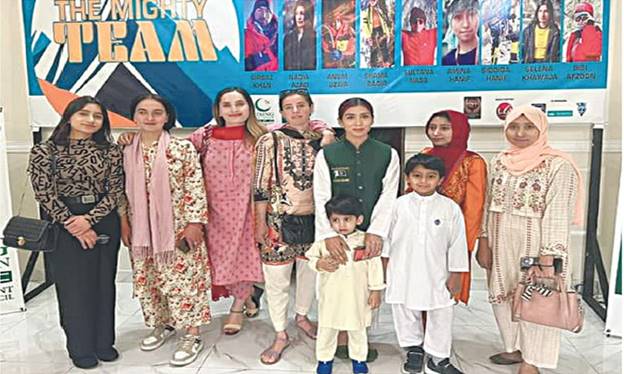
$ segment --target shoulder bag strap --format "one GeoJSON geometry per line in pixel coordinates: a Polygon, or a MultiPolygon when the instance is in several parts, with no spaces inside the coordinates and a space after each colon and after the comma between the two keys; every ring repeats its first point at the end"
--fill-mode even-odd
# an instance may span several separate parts
{"type": "Polygon", "coordinates": [[[278,161],[277,160],[278,154],[277,150],[278,146],[278,140],[277,136],[276,131],[272,131],[274,132],[271,132],[273,140],[273,163],[276,186],[281,187],[281,181],[279,175],[278,161]]]}

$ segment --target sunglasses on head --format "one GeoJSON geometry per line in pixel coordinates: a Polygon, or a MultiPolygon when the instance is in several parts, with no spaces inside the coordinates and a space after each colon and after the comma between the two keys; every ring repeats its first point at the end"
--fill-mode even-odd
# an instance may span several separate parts
{"type": "Polygon", "coordinates": [[[279,96],[281,96],[281,97],[295,94],[306,95],[310,95],[308,89],[302,88],[298,89],[288,89],[282,90],[279,92],[279,96]]]}

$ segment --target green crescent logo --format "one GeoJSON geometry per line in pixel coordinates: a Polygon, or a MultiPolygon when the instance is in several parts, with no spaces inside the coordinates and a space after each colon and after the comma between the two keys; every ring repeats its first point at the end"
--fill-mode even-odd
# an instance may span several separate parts
{"type": "Polygon", "coordinates": [[[267,100],[260,98],[255,101],[255,107],[257,111],[262,112],[266,112],[270,111],[271,108],[270,104],[267,100]],[[261,107],[260,102],[261,104],[261,101],[267,102],[265,103],[268,104],[266,107],[261,107]]]}

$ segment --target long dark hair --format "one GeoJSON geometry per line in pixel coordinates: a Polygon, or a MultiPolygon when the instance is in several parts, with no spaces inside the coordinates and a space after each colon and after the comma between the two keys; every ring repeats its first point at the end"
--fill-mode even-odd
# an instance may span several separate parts
{"type": "Polygon", "coordinates": [[[549,27],[555,24],[554,6],[551,0],[538,0],[536,3],[536,8],[534,16],[532,23],[537,25],[539,22],[538,17],[538,13],[541,6],[545,5],[549,14],[549,18],[548,25],[549,27]]]}
{"type": "Polygon", "coordinates": [[[354,97],[346,100],[341,103],[338,110],[338,120],[341,120],[346,111],[352,107],[361,106],[365,107],[370,113],[374,119],[374,112],[373,107],[371,103],[365,99],[360,97],[354,97]]]}
{"type": "Polygon", "coordinates": [[[131,113],[133,117],[137,107],[142,101],[147,100],[153,100],[160,103],[164,108],[167,115],[168,119],[163,128],[164,130],[169,132],[171,128],[175,127],[176,119],[176,111],[174,106],[165,98],[156,94],[148,93],[137,97],[132,101],[131,106],[131,113]]]}
{"type": "Polygon", "coordinates": [[[68,145],[69,143],[71,128],[70,120],[73,115],[81,110],[88,104],[97,104],[102,112],[103,118],[102,127],[90,137],[97,144],[101,146],[109,146],[113,141],[111,134],[110,122],[106,107],[98,100],[91,96],[81,96],[71,101],[66,107],[59,122],[48,139],[52,140],[56,145],[68,145]]]}

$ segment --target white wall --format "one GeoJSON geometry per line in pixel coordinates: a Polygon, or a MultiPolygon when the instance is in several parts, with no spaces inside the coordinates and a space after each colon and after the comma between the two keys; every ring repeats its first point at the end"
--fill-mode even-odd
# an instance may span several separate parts
{"type": "MultiPolygon", "coordinates": [[[[0,60],[0,105],[4,107],[8,141],[10,178],[13,205],[17,210],[19,197],[24,188],[25,172],[28,154],[32,141],[27,103],[27,94],[21,7],[21,0],[0,0],[0,51],[4,51],[0,60]]],[[[599,225],[599,238],[607,270],[610,266],[613,239],[614,223],[621,157],[621,60],[622,5],[620,1],[611,1],[612,7],[610,32],[611,36],[609,74],[609,104],[608,123],[604,139],[603,174],[599,225]]],[[[550,137],[552,146],[573,154],[586,177],[589,165],[590,130],[587,126],[569,125],[559,125],[552,128],[550,137]]],[[[497,127],[481,127],[473,129],[470,147],[488,159],[505,147],[501,129],[497,127]]],[[[407,129],[406,150],[408,156],[416,152],[428,144],[424,136],[422,127],[407,129]]],[[[583,228],[573,231],[573,252],[577,258],[575,278],[580,280],[582,265],[584,242],[584,232],[583,228]]],[[[29,187],[22,213],[35,216],[36,207],[32,198],[32,194],[29,187]]],[[[120,270],[129,270],[127,255],[122,250],[120,270]]],[[[474,277],[484,279],[484,274],[477,269],[474,277]]],[[[41,277],[40,265],[34,276],[41,277]]],[[[26,260],[22,254],[22,270],[26,260]]]]}

